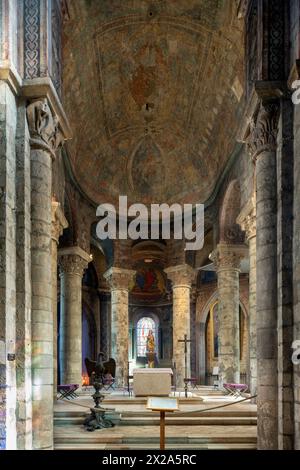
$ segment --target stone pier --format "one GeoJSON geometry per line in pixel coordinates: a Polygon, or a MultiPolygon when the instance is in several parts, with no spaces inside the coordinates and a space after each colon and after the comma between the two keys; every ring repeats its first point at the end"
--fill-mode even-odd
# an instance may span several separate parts
{"type": "Polygon", "coordinates": [[[52,201],[52,222],[51,239],[52,237],[51,245],[52,267],[51,271],[52,273],[52,300],[53,322],[53,391],[54,401],[57,397],[57,339],[58,335],[57,326],[57,278],[58,261],[57,250],[59,242],[59,238],[62,234],[64,229],[68,227],[68,223],[62,211],[59,203],[55,201],[52,201]]]}
{"type": "MultiPolygon", "coordinates": [[[[184,339],[184,335],[186,335],[189,340],[190,338],[190,294],[193,278],[194,280],[195,274],[193,268],[188,265],[184,264],[167,268],[165,271],[172,283],[173,297],[173,361],[176,365],[176,383],[177,387],[184,387],[185,369],[184,343],[178,341],[184,339]]],[[[187,378],[190,378],[190,344],[188,344],[187,371],[187,378]]]]}
{"type": "Polygon", "coordinates": [[[128,308],[128,294],[129,286],[136,271],[116,267],[112,267],[107,271],[103,275],[110,287],[111,291],[111,354],[116,362],[116,384],[118,387],[122,387],[126,386],[128,373],[128,339],[129,331],[128,308]]]}
{"type": "MultiPolygon", "coordinates": [[[[15,211],[16,203],[16,191],[15,187],[16,171],[15,139],[16,133],[16,100],[8,84],[0,80],[0,126],[1,130],[0,147],[0,224],[1,228],[0,235],[0,449],[15,450],[17,445],[16,420],[16,362],[13,355],[10,361],[8,354],[16,355],[16,231],[15,211]]],[[[2,37],[2,32],[0,28],[0,40],[2,37]]]]}
{"type": "Polygon", "coordinates": [[[82,279],[84,271],[91,260],[90,255],[77,246],[73,247],[58,249],[60,272],[60,343],[59,347],[60,353],[60,384],[74,383],[82,386],[82,279]]]}
{"type": "Polygon", "coordinates": [[[25,102],[19,106],[18,113],[18,118],[16,142],[16,160],[17,164],[16,173],[16,228],[17,232],[16,245],[17,252],[16,267],[16,340],[18,347],[18,354],[16,358],[16,377],[18,406],[16,415],[17,419],[17,448],[24,450],[32,450],[32,413],[31,364],[31,198],[30,155],[29,132],[27,122],[25,102]]]}
{"type": "Polygon", "coordinates": [[[215,265],[218,277],[218,313],[219,335],[218,352],[219,374],[220,384],[227,383],[240,383],[240,352],[239,319],[239,283],[240,261],[245,254],[246,248],[240,245],[229,245],[221,242],[210,256],[215,265]]]}
{"type": "Polygon", "coordinates": [[[53,115],[46,98],[33,100],[27,108],[27,116],[30,134],[31,158],[31,266],[32,292],[32,316],[31,320],[32,346],[32,409],[33,431],[33,448],[40,449],[51,449],[53,445],[53,322],[52,299],[51,252],[51,202],[52,180],[52,160],[55,156],[55,152],[62,139],[58,132],[57,118],[53,115]]]}
{"type": "Polygon", "coordinates": [[[249,329],[249,365],[248,370],[249,384],[251,395],[255,395],[257,391],[257,338],[256,327],[257,329],[256,320],[256,196],[254,195],[242,210],[237,220],[237,222],[245,232],[247,241],[249,248],[249,329]]]}
{"type": "Polygon", "coordinates": [[[252,126],[248,142],[249,151],[256,165],[256,227],[257,231],[256,242],[256,300],[257,322],[257,386],[258,396],[257,400],[258,414],[258,449],[278,449],[278,375],[277,370],[278,366],[277,310],[277,179],[276,156],[279,108],[276,101],[261,102],[256,122],[252,126]]]}

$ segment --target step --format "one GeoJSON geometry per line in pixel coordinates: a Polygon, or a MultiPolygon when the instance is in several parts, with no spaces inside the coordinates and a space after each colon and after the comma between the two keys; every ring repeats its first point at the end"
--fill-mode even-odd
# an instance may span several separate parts
{"type": "MultiPolygon", "coordinates": [[[[159,441],[159,428],[150,427],[145,425],[142,433],[140,432],[139,427],[131,426],[125,432],[123,427],[108,428],[91,432],[86,431],[81,427],[55,428],[54,440],[55,444],[85,444],[89,445],[106,444],[124,444],[135,445],[137,444],[146,446],[151,445],[156,445],[159,441]]],[[[238,444],[247,443],[256,444],[256,428],[253,426],[232,426],[231,429],[226,426],[216,426],[213,430],[211,426],[199,426],[195,427],[191,426],[186,427],[179,426],[166,428],[166,442],[170,444],[202,444],[238,444]]]]}
{"type": "MultiPolygon", "coordinates": [[[[238,417],[256,417],[257,413],[256,408],[250,409],[246,409],[234,408],[230,406],[226,407],[213,410],[206,410],[202,408],[201,411],[197,410],[193,411],[185,410],[187,411],[182,410],[172,414],[177,417],[199,417],[201,414],[201,417],[221,417],[225,416],[238,417]]],[[[135,417],[147,418],[150,415],[155,416],[159,416],[158,412],[153,412],[146,410],[133,411],[135,410],[123,410],[119,408],[115,409],[110,407],[105,407],[109,409],[108,414],[111,410],[111,412],[121,413],[122,419],[126,418],[135,417]]],[[[58,418],[67,417],[79,417],[83,418],[89,413],[89,409],[87,408],[84,410],[54,410],[54,419],[58,418]]]]}
{"type": "MultiPolygon", "coordinates": [[[[113,444],[116,445],[122,444],[123,445],[139,445],[143,448],[149,448],[149,446],[155,446],[159,445],[159,437],[147,436],[138,438],[135,436],[131,438],[122,436],[102,436],[104,437],[99,436],[92,438],[87,437],[85,438],[73,437],[56,437],[54,440],[54,447],[66,445],[81,446],[93,446],[113,444]]],[[[176,449],[180,445],[189,445],[193,446],[213,444],[222,444],[226,445],[233,444],[249,444],[256,445],[257,440],[255,436],[227,436],[221,437],[213,436],[215,437],[201,436],[173,436],[166,439],[166,443],[170,445],[176,445],[176,449]]]]}
{"type": "MultiPolygon", "coordinates": [[[[256,443],[248,443],[212,444],[208,444],[198,445],[196,449],[194,445],[188,444],[176,444],[176,447],[167,443],[166,446],[166,450],[233,450],[256,450],[256,443]]],[[[117,445],[111,444],[112,445],[99,444],[95,445],[83,444],[55,444],[55,450],[145,450],[145,445],[134,444],[130,445],[125,445],[121,444],[117,445]]],[[[159,449],[157,445],[148,445],[146,450],[157,450],[159,449]]]]}
{"type": "MultiPolygon", "coordinates": [[[[257,418],[255,417],[206,417],[205,416],[197,417],[191,416],[193,417],[166,417],[166,425],[257,425],[257,418]]],[[[149,425],[158,426],[160,422],[160,417],[122,417],[121,420],[118,424],[121,426],[140,426],[149,425]]],[[[81,426],[86,416],[74,417],[56,417],[54,421],[56,426],[72,425],[81,426]]]]}

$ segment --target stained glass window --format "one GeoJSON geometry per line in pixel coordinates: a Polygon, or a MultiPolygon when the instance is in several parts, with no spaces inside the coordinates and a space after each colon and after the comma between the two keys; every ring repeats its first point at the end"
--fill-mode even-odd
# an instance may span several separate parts
{"type": "Polygon", "coordinates": [[[152,330],[154,336],[155,342],[155,348],[156,350],[157,340],[156,327],[155,322],[152,318],[148,317],[143,317],[138,321],[137,326],[137,356],[140,357],[146,357],[146,349],[147,337],[150,330],[152,330]]]}

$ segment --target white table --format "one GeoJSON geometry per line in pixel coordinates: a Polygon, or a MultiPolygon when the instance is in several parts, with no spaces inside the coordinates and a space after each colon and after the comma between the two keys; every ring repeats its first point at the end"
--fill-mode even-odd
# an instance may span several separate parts
{"type": "Polygon", "coordinates": [[[139,369],[133,369],[133,391],[135,396],[168,396],[171,392],[171,377],[173,373],[171,368],[147,368],[143,369],[141,368],[139,369]]]}

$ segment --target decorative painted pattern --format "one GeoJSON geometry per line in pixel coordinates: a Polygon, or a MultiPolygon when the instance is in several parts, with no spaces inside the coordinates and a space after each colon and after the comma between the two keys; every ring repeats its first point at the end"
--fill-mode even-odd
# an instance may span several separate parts
{"type": "Polygon", "coordinates": [[[39,76],[40,68],[40,0],[25,0],[24,3],[24,78],[31,79],[39,76]]]}

